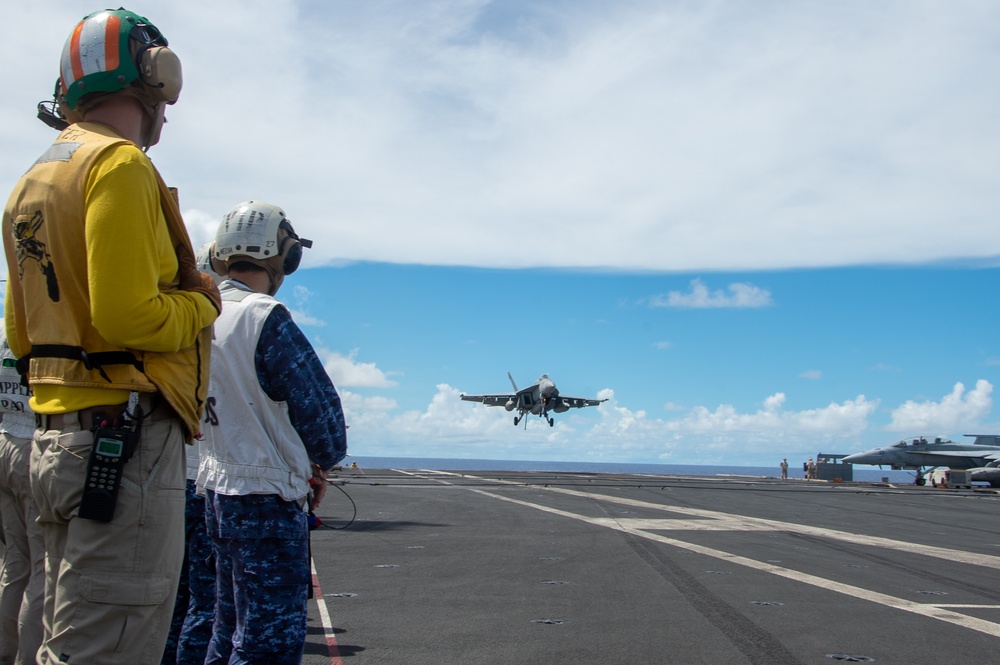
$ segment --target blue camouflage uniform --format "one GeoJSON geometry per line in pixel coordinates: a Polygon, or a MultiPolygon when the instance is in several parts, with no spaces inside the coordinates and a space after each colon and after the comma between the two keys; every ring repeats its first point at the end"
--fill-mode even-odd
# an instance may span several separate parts
{"type": "Polygon", "coordinates": [[[200,665],[204,663],[214,623],[216,578],[214,550],[206,528],[205,497],[197,493],[196,482],[189,478],[186,482],[185,524],[185,555],[169,634],[161,665],[200,665]]]}
{"type": "MultiPolygon", "coordinates": [[[[206,525],[216,556],[215,624],[205,665],[265,663],[275,665],[300,663],[306,635],[306,604],[310,575],[307,514],[300,502],[284,500],[277,494],[227,495],[206,489],[206,525]]],[[[292,320],[286,308],[274,306],[265,321],[258,340],[254,361],[257,378],[264,393],[273,401],[287,403],[290,423],[305,445],[310,461],[327,470],[346,456],[346,430],[340,398],[310,343],[292,320]]]]}

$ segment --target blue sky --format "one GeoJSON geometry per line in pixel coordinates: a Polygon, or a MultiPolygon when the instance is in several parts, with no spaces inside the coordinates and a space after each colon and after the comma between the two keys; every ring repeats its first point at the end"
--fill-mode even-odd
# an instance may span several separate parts
{"type": "MultiPolygon", "coordinates": [[[[210,239],[223,212],[251,197],[281,205],[315,247],[280,292],[317,348],[345,400],[356,455],[766,465],[825,452],[852,452],[920,432],[947,435],[1000,430],[992,394],[1000,359],[996,305],[1000,152],[995,110],[1000,107],[1000,6],[993,2],[671,2],[662,0],[505,2],[474,0],[334,2],[179,1],[130,3],[160,28],[184,63],[185,87],[151,156],[169,183],[180,188],[182,210],[195,245],[210,239]],[[601,407],[558,415],[551,430],[538,419],[514,429],[507,411],[459,401],[459,392],[506,392],[508,370],[524,386],[547,371],[565,394],[609,398],[601,407]]],[[[21,8],[22,20],[4,25],[0,53],[9,67],[0,106],[0,189],[8,190],[54,135],[33,117],[34,105],[50,93],[63,41],[77,19],[97,6],[58,0],[21,8]]]]}
{"type": "Polygon", "coordinates": [[[993,268],[950,267],[890,268],[838,268],[740,273],[663,274],[541,269],[513,270],[361,264],[296,272],[283,287],[283,295],[336,378],[351,415],[353,443],[379,431],[378,451],[357,454],[764,465],[776,458],[856,451],[918,432],[953,435],[997,429],[992,397],[1000,363],[993,268]],[[610,398],[603,406],[556,416],[555,429],[530,418],[526,429],[513,427],[507,411],[459,401],[458,394],[507,392],[509,369],[522,388],[547,371],[566,395],[610,398]]]}

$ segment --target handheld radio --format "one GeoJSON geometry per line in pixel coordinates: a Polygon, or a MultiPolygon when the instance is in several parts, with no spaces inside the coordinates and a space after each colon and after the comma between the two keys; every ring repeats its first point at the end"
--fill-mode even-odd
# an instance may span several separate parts
{"type": "Polygon", "coordinates": [[[94,428],[94,439],[88,462],[82,497],[78,512],[78,517],[109,523],[113,518],[126,463],[131,459],[139,444],[141,435],[142,409],[138,407],[136,394],[136,402],[132,407],[132,412],[126,411],[126,418],[117,418],[113,425],[105,421],[101,425],[94,428]],[[133,414],[139,416],[134,420],[126,419],[133,414]]]}

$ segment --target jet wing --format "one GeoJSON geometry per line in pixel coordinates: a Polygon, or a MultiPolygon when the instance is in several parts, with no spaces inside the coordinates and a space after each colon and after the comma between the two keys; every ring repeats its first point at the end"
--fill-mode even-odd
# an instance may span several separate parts
{"type": "Polygon", "coordinates": [[[516,400],[516,394],[502,394],[480,395],[469,395],[461,394],[460,396],[462,400],[482,403],[488,406],[505,406],[509,400],[516,400]]]}
{"type": "Polygon", "coordinates": [[[981,451],[969,450],[956,450],[952,451],[943,451],[925,452],[917,453],[929,457],[940,456],[944,457],[973,458],[971,459],[979,458],[997,460],[1000,452],[981,451]]]}
{"type": "Polygon", "coordinates": [[[563,405],[570,408],[580,408],[592,406],[597,406],[608,399],[600,399],[582,398],[565,396],[560,394],[554,399],[558,402],[562,402],[563,405]]]}

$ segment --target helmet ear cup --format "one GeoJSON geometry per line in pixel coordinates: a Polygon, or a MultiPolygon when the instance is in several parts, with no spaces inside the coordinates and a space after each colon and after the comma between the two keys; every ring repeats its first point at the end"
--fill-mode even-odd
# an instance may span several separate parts
{"type": "Polygon", "coordinates": [[[279,242],[278,257],[282,259],[281,270],[283,275],[289,275],[295,272],[299,266],[302,257],[303,249],[303,245],[307,247],[311,245],[311,241],[300,241],[300,239],[294,231],[289,221],[286,219],[279,224],[279,237],[284,233],[279,242]]]}
{"type": "Polygon", "coordinates": [[[210,260],[210,264],[212,269],[217,275],[224,276],[228,275],[227,267],[225,262],[213,256],[210,260]]]}
{"type": "Polygon", "coordinates": [[[288,241],[292,242],[285,250],[283,255],[282,272],[285,275],[289,275],[295,272],[299,266],[302,256],[302,246],[297,239],[288,236],[283,241],[283,245],[288,241]]]}
{"type": "Polygon", "coordinates": [[[157,102],[161,101],[171,104],[177,101],[181,90],[183,79],[180,60],[175,53],[166,46],[153,46],[142,51],[139,60],[139,67],[140,77],[150,96],[157,102]]]}
{"type": "Polygon", "coordinates": [[[213,240],[208,250],[209,258],[209,264],[211,268],[217,275],[225,277],[228,276],[228,273],[226,261],[216,257],[216,244],[213,240]]]}

